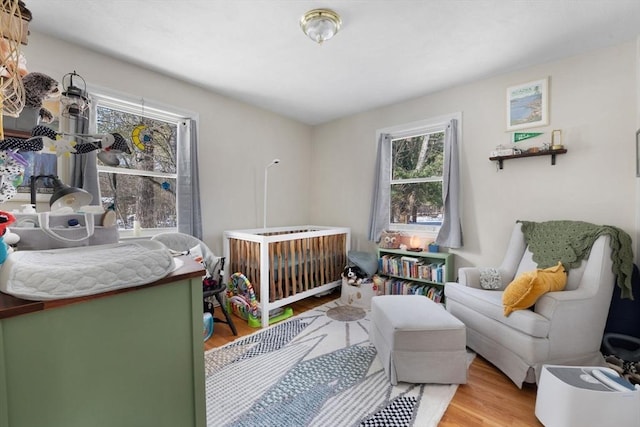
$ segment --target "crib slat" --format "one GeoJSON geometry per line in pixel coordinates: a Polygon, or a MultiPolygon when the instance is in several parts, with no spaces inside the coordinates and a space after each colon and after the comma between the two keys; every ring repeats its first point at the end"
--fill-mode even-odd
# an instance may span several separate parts
{"type": "Polygon", "coordinates": [[[315,237],[311,239],[311,269],[312,267],[311,274],[311,286],[314,287],[318,284],[318,260],[317,256],[318,250],[318,239],[319,238],[315,237]]]}
{"type": "Polygon", "coordinates": [[[309,256],[309,240],[311,239],[305,238],[302,243],[303,249],[303,254],[304,264],[303,268],[304,274],[304,284],[305,290],[309,289],[309,261],[310,263],[309,256]]]}
{"type": "Polygon", "coordinates": [[[227,260],[227,269],[229,269],[230,273],[229,275],[233,274],[234,269],[238,258],[236,251],[236,247],[237,243],[236,239],[229,239],[229,258],[231,258],[227,260]]]}
{"type": "Polygon", "coordinates": [[[230,274],[232,274],[236,271],[238,270],[238,264],[240,259],[239,246],[240,242],[236,239],[231,239],[232,262],[229,267],[230,269],[230,274]]]}
{"type": "Polygon", "coordinates": [[[337,264],[338,252],[337,241],[336,236],[330,236],[332,249],[331,250],[332,257],[331,258],[331,281],[336,280],[336,275],[338,268],[337,264]]]}
{"type": "Polygon", "coordinates": [[[248,277],[254,288],[260,289],[260,262],[259,243],[255,242],[248,242],[248,251],[249,255],[248,258],[250,263],[247,270],[248,277]]]}
{"type": "Polygon", "coordinates": [[[238,248],[239,256],[239,260],[238,264],[236,268],[238,272],[245,272],[244,264],[246,263],[246,255],[245,253],[246,243],[245,241],[241,241],[238,248]]]}
{"type": "Polygon", "coordinates": [[[303,243],[302,239],[297,239],[296,244],[296,250],[298,262],[297,270],[298,280],[298,291],[301,292],[307,289],[306,288],[304,282],[304,252],[303,243]]]}
{"type": "Polygon", "coordinates": [[[339,268],[337,264],[338,258],[338,241],[337,236],[329,236],[329,239],[331,239],[331,280],[337,280],[338,272],[339,268]]]}
{"type": "Polygon", "coordinates": [[[274,272],[275,270],[274,285],[270,290],[270,300],[275,297],[278,293],[279,284],[282,279],[281,262],[282,264],[281,242],[275,242],[274,245],[274,272]]]}
{"type": "Polygon", "coordinates": [[[322,237],[318,237],[316,238],[317,242],[317,250],[316,254],[317,264],[317,276],[316,283],[314,283],[314,286],[316,286],[320,283],[322,283],[322,270],[323,266],[322,257],[322,249],[323,251],[322,242],[322,237]]]}
{"type": "Polygon", "coordinates": [[[241,254],[242,260],[240,264],[240,270],[238,270],[244,274],[250,274],[247,270],[248,262],[248,250],[249,242],[244,241],[242,244],[241,249],[241,254]]]}
{"type": "Polygon", "coordinates": [[[255,287],[260,287],[260,253],[259,249],[260,245],[258,242],[251,242],[250,246],[251,254],[251,266],[250,270],[251,272],[251,276],[255,279],[251,282],[255,287]]]}
{"type": "Polygon", "coordinates": [[[275,277],[276,266],[274,265],[277,261],[276,255],[274,250],[275,246],[275,243],[269,243],[269,265],[270,271],[269,278],[269,282],[270,296],[275,294],[275,277]]]}
{"type": "Polygon", "coordinates": [[[289,296],[289,288],[291,261],[290,262],[289,248],[287,242],[283,242],[282,245],[283,249],[284,261],[283,266],[284,276],[282,282],[281,281],[280,296],[282,298],[289,296]]]}
{"type": "Polygon", "coordinates": [[[339,235],[339,248],[340,252],[339,262],[340,268],[339,273],[341,273],[343,268],[347,265],[347,257],[345,245],[346,245],[346,240],[343,235],[339,235]]]}
{"type": "Polygon", "coordinates": [[[250,270],[252,264],[251,255],[251,242],[246,241],[243,248],[244,261],[242,267],[242,273],[249,276],[249,280],[252,281],[253,277],[252,273],[250,270]]]}
{"type": "Polygon", "coordinates": [[[303,280],[304,259],[303,244],[302,239],[296,239],[295,243],[296,247],[296,251],[297,265],[296,271],[298,283],[298,291],[302,292],[302,291],[306,290],[303,280]]]}
{"type": "Polygon", "coordinates": [[[285,274],[281,290],[283,293],[282,295],[287,298],[290,294],[290,277],[291,267],[293,263],[290,257],[289,245],[285,241],[283,244],[283,249],[285,256],[285,263],[284,268],[285,274]]]}
{"type": "Polygon", "coordinates": [[[297,261],[298,263],[296,248],[296,240],[289,240],[289,249],[291,260],[290,269],[291,279],[290,286],[287,286],[287,297],[289,294],[289,289],[291,295],[295,295],[297,291],[297,276],[296,272],[297,268],[297,261]]]}
{"type": "Polygon", "coordinates": [[[326,236],[321,236],[323,237],[320,237],[321,246],[320,251],[320,283],[325,283],[326,260],[326,253],[327,249],[326,242],[326,236]]]}
{"type": "Polygon", "coordinates": [[[332,236],[326,236],[328,249],[327,252],[327,261],[326,278],[328,282],[333,280],[334,260],[334,254],[333,241],[332,236]]]}

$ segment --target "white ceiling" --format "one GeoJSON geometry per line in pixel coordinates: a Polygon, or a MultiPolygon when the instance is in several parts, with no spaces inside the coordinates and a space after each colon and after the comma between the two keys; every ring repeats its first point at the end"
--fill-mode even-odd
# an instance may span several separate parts
{"type": "Polygon", "coordinates": [[[25,0],[34,17],[30,28],[175,77],[309,124],[318,124],[348,115],[420,96],[482,78],[635,39],[640,32],[640,0],[341,0],[174,0],[25,0]],[[298,27],[303,12],[320,7],[332,8],[342,16],[343,28],[333,39],[319,45],[307,38],[298,27]]]}

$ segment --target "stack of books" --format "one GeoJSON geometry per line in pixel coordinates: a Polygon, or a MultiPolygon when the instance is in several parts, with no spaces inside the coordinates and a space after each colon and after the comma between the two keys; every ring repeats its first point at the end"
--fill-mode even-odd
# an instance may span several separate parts
{"type": "Polygon", "coordinates": [[[385,295],[421,295],[429,298],[438,303],[442,302],[443,296],[443,287],[440,285],[433,285],[395,278],[383,278],[384,282],[383,289],[385,295]]]}
{"type": "Polygon", "coordinates": [[[428,259],[389,254],[385,254],[379,258],[379,270],[382,274],[403,277],[419,279],[442,283],[444,280],[444,262],[430,263],[428,259]]]}

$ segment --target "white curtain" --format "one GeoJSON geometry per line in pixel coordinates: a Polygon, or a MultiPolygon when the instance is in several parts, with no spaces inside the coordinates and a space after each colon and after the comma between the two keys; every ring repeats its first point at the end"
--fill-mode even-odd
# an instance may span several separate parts
{"type": "Polygon", "coordinates": [[[391,149],[391,136],[388,134],[381,134],[378,141],[378,147],[376,163],[376,174],[374,178],[374,187],[370,212],[369,229],[369,240],[376,242],[380,240],[381,233],[386,229],[389,223],[390,207],[391,149]]]}
{"type": "Polygon", "coordinates": [[[184,120],[178,125],[179,139],[182,142],[178,145],[177,162],[177,197],[178,231],[187,234],[191,235],[201,240],[203,237],[200,198],[199,191],[199,183],[197,145],[197,126],[195,120],[184,120]]]}
{"type": "Polygon", "coordinates": [[[451,119],[445,131],[444,151],[443,182],[442,193],[443,191],[444,213],[443,222],[435,242],[442,246],[452,248],[459,248],[463,246],[463,240],[460,213],[460,176],[458,142],[458,121],[455,119],[451,119]]]}

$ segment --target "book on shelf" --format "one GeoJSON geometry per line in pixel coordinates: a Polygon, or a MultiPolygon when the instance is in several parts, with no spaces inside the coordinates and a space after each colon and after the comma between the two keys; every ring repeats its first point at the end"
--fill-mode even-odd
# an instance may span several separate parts
{"type": "Polygon", "coordinates": [[[384,280],[383,290],[385,295],[416,295],[425,296],[437,302],[442,301],[443,290],[441,285],[430,285],[405,279],[393,278],[388,278],[384,280]]]}
{"type": "Polygon", "coordinates": [[[440,283],[445,282],[445,276],[446,266],[444,261],[440,260],[436,260],[427,256],[421,257],[392,253],[380,253],[378,260],[378,269],[382,274],[411,279],[417,279],[440,283]]]}

